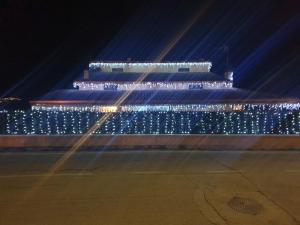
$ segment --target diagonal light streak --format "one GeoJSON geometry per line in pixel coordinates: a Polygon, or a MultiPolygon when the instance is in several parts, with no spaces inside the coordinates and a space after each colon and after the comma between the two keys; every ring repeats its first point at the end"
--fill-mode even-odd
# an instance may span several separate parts
{"type": "MultiPolygon", "coordinates": [[[[105,122],[114,112],[108,112],[101,117],[86,133],[82,135],[66,153],[58,160],[55,163],[49,170],[44,177],[41,178],[23,198],[19,205],[22,205],[23,202],[27,200],[35,194],[40,188],[42,186],[58,171],[63,167],[63,166],[72,156],[89,138],[92,134],[102,126],[105,122]]],[[[201,10],[196,13],[187,23],[182,29],[170,42],[161,52],[156,58],[153,62],[160,62],[174,47],[190,29],[194,25],[198,19],[206,13],[208,9],[215,0],[209,0],[201,9],[201,10]]],[[[116,101],[115,106],[119,107],[128,97],[135,89],[127,91],[116,101]]],[[[144,73],[137,79],[136,83],[141,83],[148,75],[152,71],[147,71],[149,72],[144,73]]]]}

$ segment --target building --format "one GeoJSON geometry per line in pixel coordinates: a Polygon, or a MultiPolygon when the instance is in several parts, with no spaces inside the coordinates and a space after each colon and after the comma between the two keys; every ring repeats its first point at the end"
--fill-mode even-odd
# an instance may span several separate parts
{"type": "Polygon", "coordinates": [[[222,77],[211,72],[212,62],[206,62],[93,62],[89,64],[89,69],[84,71],[82,78],[73,82],[73,89],[52,91],[39,99],[31,101],[32,108],[30,112],[16,111],[7,114],[6,119],[7,128],[6,132],[10,134],[82,134],[90,131],[94,124],[98,125],[91,133],[96,134],[244,134],[300,134],[300,103],[299,99],[279,98],[271,95],[238,89],[233,87],[233,72],[226,72],[222,77]],[[105,120],[101,120],[105,116],[105,120]]]}

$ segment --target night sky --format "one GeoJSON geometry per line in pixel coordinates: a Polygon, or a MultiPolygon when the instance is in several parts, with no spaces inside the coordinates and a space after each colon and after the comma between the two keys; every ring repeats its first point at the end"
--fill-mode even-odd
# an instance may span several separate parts
{"type": "Polygon", "coordinates": [[[26,99],[35,98],[53,89],[71,87],[72,80],[81,75],[83,69],[87,67],[89,61],[97,59],[102,60],[126,60],[130,58],[136,61],[155,60],[168,45],[181,34],[184,33],[164,57],[162,61],[180,61],[211,60],[213,64],[212,71],[222,75],[226,69],[224,48],[229,48],[229,67],[235,71],[235,86],[248,89],[272,92],[283,95],[298,95],[300,86],[300,1],[294,0],[234,1],[214,1],[210,0],[202,1],[106,1],[83,1],[76,3],[72,1],[24,0],[0,0],[0,68],[1,74],[0,93],[4,96],[16,96],[26,99]]]}

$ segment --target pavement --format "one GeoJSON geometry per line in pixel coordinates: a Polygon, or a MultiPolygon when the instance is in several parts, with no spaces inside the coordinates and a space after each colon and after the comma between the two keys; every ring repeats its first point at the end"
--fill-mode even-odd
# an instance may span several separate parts
{"type": "Polygon", "coordinates": [[[101,152],[94,151],[78,152],[65,162],[61,168],[54,173],[49,172],[54,164],[63,156],[64,152],[39,151],[19,152],[0,152],[0,225],[7,225],[111,225],[207,225],[246,225],[250,224],[287,225],[300,224],[300,151],[294,151],[178,151],[142,151],[115,151],[101,152]]]}

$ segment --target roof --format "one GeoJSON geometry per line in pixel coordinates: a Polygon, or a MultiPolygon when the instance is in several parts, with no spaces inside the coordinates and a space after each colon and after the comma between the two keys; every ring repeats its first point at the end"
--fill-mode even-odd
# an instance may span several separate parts
{"type": "MultiPolygon", "coordinates": [[[[148,81],[170,81],[168,82],[177,81],[228,81],[223,77],[210,72],[197,73],[191,72],[179,72],[177,73],[151,73],[147,74],[147,75],[143,81],[147,82],[148,81]]],[[[138,80],[145,73],[136,73],[116,72],[90,72],[90,80],[94,81],[125,82],[133,82],[138,80]]]]}
{"type": "MultiPolygon", "coordinates": [[[[172,90],[156,91],[132,91],[126,99],[122,103],[122,105],[135,104],[203,104],[226,103],[279,103],[294,102],[298,99],[282,99],[266,94],[259,93],[233,88],[231,89],[213,89],[191,90],[186,90],[176,91],[172,90]]],[[[99,91],[77,90],[57,90],[49,93],[40,99],[30,103],[35,104],[89,104],[110,105],[114,105],[126,91],[99,91]]]]}

